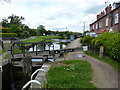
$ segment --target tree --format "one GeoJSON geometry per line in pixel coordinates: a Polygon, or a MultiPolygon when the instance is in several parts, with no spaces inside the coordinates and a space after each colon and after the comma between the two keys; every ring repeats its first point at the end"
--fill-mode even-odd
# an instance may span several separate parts
{"type": "Polygon", "coordinates": [[[5,18],[1,20],[3,21],[0,23],[2,23],[2,27],[8,27],[9,23],[8,24],[8,19],[5,18]]]}
{"type": "Polygon", "coordinates": [[[30,32],[29,32],[31,36],[36,36],[37,32],[37,29],[30,29],[30,32]]]}
{"type": "Polygon", "coordinates": [[[44,35],[45,34],[46,36],[46,31],[44,26],[43,25],[39,25],[37,28],[37,34],[40,35],[44,35]]]}
{"type": "Polygon", "coordinates": [[[22,31],[21,27],[20,27],[16,25],[10,25],[10,29],[11,33],[17,33],[17,34],[19,38],[20,34],[22,31]]]}
{"type": "Polygon", "coordinates": [[[20,21],[24,20],[24,17],[20,16],[20,17],[12,14],[12,16],[10,16],[9,15],[8,20],[10,20],[10,24],[14,24],[20,26],[22,25],[22,22],[20,21]]]}

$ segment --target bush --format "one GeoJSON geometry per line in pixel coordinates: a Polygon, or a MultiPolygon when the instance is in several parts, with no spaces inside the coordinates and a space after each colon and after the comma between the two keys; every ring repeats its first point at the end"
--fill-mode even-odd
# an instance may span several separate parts
{"type": "Polygon", "coordinates": [[[2,36],[2,38],[8,38],[13,37],[17,37],[17,34],[15,33],[0,33],[0,36],[2,36]]]}
{"type": "Polygon", "coordinates": [[[89,46],[90,44],[90,47],[93,47],[91,48],[92,50],[93,53],[96,49],[97,51],[97,48],[101,47],[99,46],[104,46],[104,50],[105,48],[104,53],[104,54],[108,56],[112,59],[118,61],[120,61],[120,34],[116,32],[106,32],[104,33],[99,36],[95,38],[88,36],[83,37],[81,43],[82,41],[82,45],[86,45],[89,46]]]}
{"type": "Polygon", "coordinates": [[[92,39],[93,39],[95,38],[90,36],[86,36],[84,37],[83,37],[81,41],[82,45],[87,45],[88,47],[91,43],[92,39]]]}
{"type": "Polygon", "coordinates": [[[100,36],[100,37],[102,40],[101,40],[103,45],[105,48],[105,52],[108,56],[109,54],[109,57],[115,60],[116,60],[120,61],[120,34],[115,32],[108,32],[110,33],[105,33],[100,36]],[[101,37],[102,37],[103,38],[101,38],[101,37]]]}
{"type": "Polygon", "coordinates": [[[100,36],[96,38],[91,41],[93,47],[97,46],[98,47],[102,46],[100,45],[104,46],[105,50],[104,54],[108,55],[109,57],[115,60],[120,61],[120,34],[116,32],[107,32],[100,35],[100,36]]]}

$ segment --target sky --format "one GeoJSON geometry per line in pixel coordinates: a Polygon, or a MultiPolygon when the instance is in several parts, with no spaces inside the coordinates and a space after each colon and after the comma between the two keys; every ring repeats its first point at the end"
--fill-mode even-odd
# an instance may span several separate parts
{"type": "Polygon", "coordinates": [[[109,4],[113,4],[113,2],[115,2],[120,1],[120,0],[10,0],[10,2],[6,2],[2,0],[0,0],[0,20],[2,20],[2,18],[7,18],[7,17],[12,15],[13,14],[18,16],[22,16],[26,19],[23,22],[23,23],[28,25],[31,28],[36,28],[40,25],[44,25],[47,31],[48,30],[54,30],[63,31],[67,30],[75,32],[81,32],[82,34],[84,27],[84,21],[85,23],[85,30],[89,30],[89,24],[90,24],[96,20],[96,15],[103,11],[105,7],[109,4]],[[106,5],[105,2],[108,1],[108,2],[106,5]]]}

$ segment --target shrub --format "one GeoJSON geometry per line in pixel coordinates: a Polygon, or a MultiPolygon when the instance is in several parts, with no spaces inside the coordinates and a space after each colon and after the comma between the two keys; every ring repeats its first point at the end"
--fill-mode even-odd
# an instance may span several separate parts
{"type": "Polygon", "coordinates": [[[100,35],[100,36],[92,40],[92,44],[93,46],[97,46],[100,47],[101,45],[105,47],[105,54],[109,56],[111,58],[115,60],[120,61],[120,34],[116,32],[107,32],[100,35]]]}
{"type": "Polygon", "coordinates": [[[88,45],[86,46],[90,45],[92,48],[93,46],[92,51],[95,51],[97,46],[98,49],[100,46],[104,46],[105,50],[104,49],[104,54],[108,56],[112,59],[115,60],[120,61],[120,34],[117,32],[106,32],[104,33],[99,36],[95,38],[88,36],[83,37],[81,43],[82,41],[82,45],[88,45]]]}
{"type": "Polygon", "coordinates": [[[100,37],[102,36],[104,39],[102,41],[104,48],[105,46],[106,52],[105,52],[108,56],[109,54],[109,57],[115,60],[116,60],[120,61],[120,34],[112,32],[108,33],[105,33],[102,35],[100,37]]]}
{"type": "Polygon", "coordinates": [[[2,36],[2,38],[8,38],[13,37],[17,37],[17,34],[15,33],[0,33],[0,36],[2,36]]]}
{"type": "Polygon", "coordinates": [[[81,41],[82,43],[82,45],[87,45],[87,46],[91,44],[92,39],[93,39],[95,38],[90,36],[87,36],[83,37],[81,41]]]}

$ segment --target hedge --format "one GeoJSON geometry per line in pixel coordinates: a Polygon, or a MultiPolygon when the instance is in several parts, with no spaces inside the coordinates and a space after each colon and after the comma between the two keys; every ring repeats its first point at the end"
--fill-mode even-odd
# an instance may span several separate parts
{"type": "Polygon", "coordinates": [[[82,45],[86,45],[89,46],[90,45],[92,47],[100,47],[101,45],[104,46],[105,50],[104,54],[107,55],[112,59],[120,62],[120,33],[116,32],[106,32],[102,34],[95,38],[89,37],[91,36],[86,36],[82,38],[81,43],[82,41],[82,45]]]}
{"type": "Polygon", "coordinates": [[[0,33],[0,36],[2,36],[2,38],[8,38],[13,37],[17,37],[17,34],[15,33],[0,33]]]}

